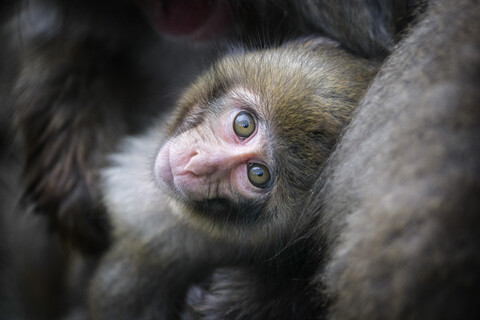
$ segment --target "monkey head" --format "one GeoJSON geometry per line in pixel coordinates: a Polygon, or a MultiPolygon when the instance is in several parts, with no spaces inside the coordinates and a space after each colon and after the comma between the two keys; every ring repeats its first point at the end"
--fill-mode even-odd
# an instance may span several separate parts
{"type": "Polygon", "coordinates": [[[250,53],[240,52],[229,55],[214,66],[187,90],[180,102],[179,107],[168,128],[167,138],[157,154],[154,167],[155,180],[177,203],[188,209],[184,211],[196,219],[227,232],[241,225],[241,233],[269,234],[268,230],[285,230],[286,226],[294,226],[300,212],[301,204],[331,151],[339,134],[374,73],[375,68],[364,60],[355,58],[333,45],[310,40],[304,43],[290,43],[279,48],[250,53]]]}

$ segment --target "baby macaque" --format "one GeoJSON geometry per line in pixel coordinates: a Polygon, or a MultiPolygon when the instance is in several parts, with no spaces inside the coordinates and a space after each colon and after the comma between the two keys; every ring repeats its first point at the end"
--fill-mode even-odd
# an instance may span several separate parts
{"type": "Polygon", "coordinates": [[[113,156],[113,164],[103,172],[104,199],[113,228],[113,244],[101,261],[89,291],[89,312],[92,319],[176,319],[187,287],[203,278],[216,268],[227,266],[265,267],[265,260],[273,261],[295,247],[287,246],[297,230],[309,228],[313,218],[301,214],[312,185],[333,148],[340,133],[376,71],[376,66],[339,48],[335,42],[321,38],[310,38],[288,43],[275,49],[248,52],[240,50],[226,56],[198,79],[184,94],[168,122],[163,119],[145,135],[125,140],[123,151],[113,156]]]}

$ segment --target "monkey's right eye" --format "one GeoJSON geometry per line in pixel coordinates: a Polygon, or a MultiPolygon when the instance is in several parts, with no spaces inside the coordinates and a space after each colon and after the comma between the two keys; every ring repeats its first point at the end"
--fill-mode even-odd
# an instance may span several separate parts
{"type": "Polygon", "coordinates": [[[266,188],[270,180],[270,173],[267,167],[263,165],[256,163],[250,163],[247,167],[247,172],[249,181],[255,186],[259,188],[266,188]]]}
{"type": "Polygon", "coordinates": [[[234,120],[233,127],[234,131],[239,137],[246,138],[250,136],[255,130],[255,123],[253,117],[247,112],[243,111],[239,113],[238,113],[234,120]]]}

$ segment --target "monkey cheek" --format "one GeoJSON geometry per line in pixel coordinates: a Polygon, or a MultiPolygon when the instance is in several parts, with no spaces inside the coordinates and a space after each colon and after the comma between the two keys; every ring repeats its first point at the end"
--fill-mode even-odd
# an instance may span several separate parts
{"type": "Polygon", "coordinates": [[[188,173],[180,175],[174,175],[174,181],[173,185],[178,195],[186,200],[201,201],[209,198],[209,192],[211,183],[193,175],[188,173]]]}
{"type": "Polygon", "coordinates": [[[230,172],[223,174],[217,174],[198,176],[189,172],[184,172],[181,174],[177,174],[173,173],[173,182],[172,186],[176,193],[177,197],[186,201],[201,201],[219,198],[226,199],[234,199],[238,196],[239,192],[234,172],[230,172]]]}

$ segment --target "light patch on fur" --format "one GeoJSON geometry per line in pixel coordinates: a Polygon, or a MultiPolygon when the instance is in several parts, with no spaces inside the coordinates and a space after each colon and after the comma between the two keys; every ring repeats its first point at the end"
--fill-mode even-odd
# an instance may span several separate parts
{"type": "Polygon", "coordinates": [[[157,219],[154,215],[160,215],[164,212],[168,212],[165,199],[164,194],[155,183],[153,175],[153,169],[154,157],[163,139],[157,130],[153,130],[142,136],[129,138],[125,140],[121,152],[111,156],[112,165],[101,172],[103,186],[103,190],[108,190],[103,196],[115,225],[126,225],[134,229],[143,228],[144,223],[148,223],[152,219],[157,219]]]}

